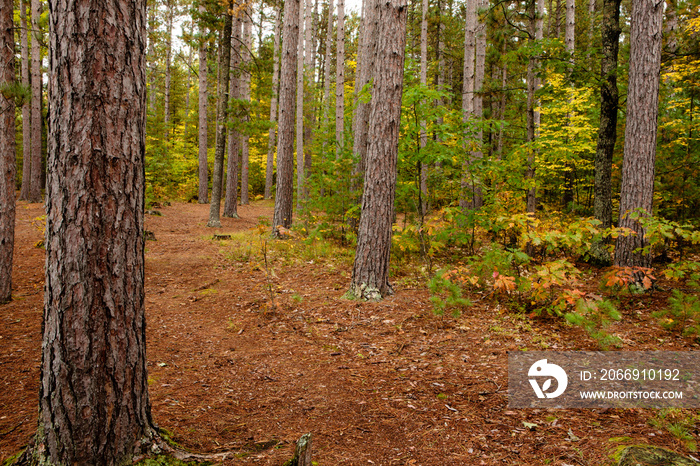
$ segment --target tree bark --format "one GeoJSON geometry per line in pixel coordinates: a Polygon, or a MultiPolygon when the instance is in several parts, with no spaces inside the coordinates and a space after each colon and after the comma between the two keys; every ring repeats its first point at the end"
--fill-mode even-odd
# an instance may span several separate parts
{"type": "Polygon", "coordinates": [[[216,144],[209,219],[207,225],[209,227],[221,227],[220,216],[220,208],[223,180],[223,166],[226,147],[226,125],[228,114],[231,51],[232,19],[231,12],[226,12],[224,26],[220,33],[219,54],[219,64],[217,98],[216,144]]]}
{"type": "MultiPolygon", "coordinates": [[[[223,214],[224,217],[239,218],[237,211],[238,197],[238,186],[239,166],[241,143],[241,133],[231,125],[228,129],[228,148],[227,169],[225,202],[223,214]]],[[[237,17],[232,19],[232,32],[230,41],[229,88],[229,94],[227,102],[233,99],[239,99],[241,92],[241,77],[240,66],[241,62],[240,58],[241,54],[242,22],[240,18],[237,17]]]]}
{"type": "Polygon", "coordinates": [[[144,304],[144,173],[146,84],[145,80],[146,6],[143,0],[116,0],[108,4],[82,0],[53,0],[50,5],[50,66],[46,244],[46,277],[38,428],[33,451],[27,453],[39,464],[89,464],[112,465],[130,463],[135,456],[147,452],[155,432],[151,417],[148,390],[144,304]]]}
{"type": "Polygon", "coordinates": [[[31,0],[31,18],[33,37],[31,48],[31,90],[32,92],[31,103],[31,173],[30,194],[29,198],[30,202],[41,202],[42,177],[42,116],[41,112],[42,94],[42,85],[41,54],[40,50],[41,34],[39,20],[41,13],[41,0],[31,0]]]}
{"type": "Polygon", "coordinates": [[[277,182],[274,214],[272,228],[273,235],[279,236],[280,231],[278,227],[291,228],[293,212],[293,154],[294,132],[294,102],[296,91],[296,68],[297,50],[299,35],[299,16],[300,0],[285,0],[284,16],[283,39],[280,84],[280,109],[277,166],[277,182]]]}
{"type": "MultiPolygon", "coordinates": [[[[191,44],[187,44],[188,49],[187,68],[186,82],[185,105],[184,130],[184,139],[187,140],[188,138],[189,114],[190,114],[190,98],[191,82],[192,68],[193,52],[193,48],[191,44]]],[[[194,36],[194,18],[191,18],[192,22],[190,26],[190,37],[194,36]]]]}
{"type": "Polygon", "coordinates": [[[274,169],[274,155],[276,143],[276,132],[277,108],[279,81],[279,61],[280,37],[281,15],[281,8],[278,7],[276,15],[274,30],[274,47],[272,85],[272,91],[270,109],[270,118],[271,126],[269,132],[268,147],[266,169],[266,179],[264,195],[265,200],[272,198],[272,192],[274,169]]]}
{"type": "Polygon", "coordinates": [[[174,9],[173,0],[166,0],[166,35],[165,39],[166,53],[165,86],[164,99],[164,117],[165,141],[169,140],[171,130],[170,125],[170,100],[171,82],[172,40],[172,36],[174,9]]]}
{"type": "Polygon", "coordinates": [[[393,293],[389,280],[389,269],[392,227],[397,171],[398,141],[400,125],[406,34],[407,0],[384,0],[379,5],[377,55],[369,127],[369,143],[357,245],[349,294],[357,298],[376,300],[393,293]]]}
{"type": "MultiPolygon", "coordinates": [[[[474,86],[476,38],[477,20],[477,0],[467,0],[466,5],[465,30],[464,51],[464,63],[462,97],[462,104],[463,122],[465,126],[469,125],[474,116],[474,86]]],[[[461,191],[459,203],[462,210],[467,210],[474,204],[475,192],[474,174],[469,160],[465,160],[463,164],[463,171],[461,181],[461,191]]],[[[464,143],[463,146],[465,153],[468,149],[468,141],[471,136],[471,132],[465,127],[464,143]]]]}
{"type": "Polygon", "coordinates": [[[304,131],[303,170],[304,178],[303,189],[297,195],[304,200],[308,200],[308,178],[311,174],[312,156],[313,129],[315,125],[315,115],[316,93],[314,78],[314,72],[316,56],[315,25],[316,12],[315,10],[319,0],[315,0],[313,8],[312,5],[312,0],[306,0],[305,50],[304,67],[304,83],[306,99],[306,104],[304,110],[304,131]]]}
{"type": "Polygon", "coordinates": [[[325,129],[326,125],[327,127],[330,110],[330,91],[331,81],[330,77],[331,73],[331,54],[333,31],[333,18],[334,2],[333,0],[329,0],[329,5],[326,40],[325,46],[324,71],[324,86],[323,109],[323,121],[322,125],[325,129]]]}
{"type": "MultiPolygon", "coordinates": [[[[534,143],[539,125],[540,117],[539,113],[536,109],[537,103],[535,99],[535,93],[540,84],[536,76],[536,70],[539,66],[539,59],[533,56],[528,61],[526,81],[527,87],[527,132],[526,134],[528,143],[534,143]]],[[[544,2],[543,0],[528,0],[529,30],[531,44],[543,38],[543,22],[542,17],[544,2]]],[[[536,195],[535,172],[535,151],[531,147],[528,158],[526,172],[526,179],[529,179],[533,185],[527,190],[526,205],[526,213],[535,216],[537,200],[536,195]]]]}
{"type": "MultiPolygon", "coordinates": [[[[600,121],[595,160],[594,199],[594,217],[601,222],[601,228],[606,229],[612,227],[612,196],[611,177],[613,156],[617,133],[617,124],[619,97],[617,83],[617,71],[619,39],[621,31],[619,21],[621,0],[603,0],[602,35],[601,82],[600,109],[600,121]]],[[[608,265],[611,261],[610,255],[603,244],[597,243],[592,246],[591,254],[594,261],[603,265],[608,265]]]]}
{"type": "Polygon", "coordinates": [[[655,166],[655,159],[662,38],[663,0],[645,0],[633,2],[631,16],[629,87],[627,101],[627,122],[626,126],[620,202],[619,226],[633,230],[637,235],[619,236],[616,243],[614,262],[616,266],[637,266],[650,267],[652,256],[635,250],[646,245],[644,229],[638,221],[631,218],[630,214],[636,212],[642,216],[652,215],[655,166]]]}
{"type": "Polygon", "coordinates": [[[296,114],[296,158],[297,190],[297,211],[301,210],[302,197],[304,181],[304,150],[303,152],[304,140],[303,134],[304,126],[303,116],[304,112],[304,13],[306,6],[303,0],[301,0],[299,11],[299,33],[297,53],[297,63],[296,114]]]}
{"type": "Polygon", "coordinates": [[[337,46],[336,67],[336,113],[335,117],[336,121],[336,159],[340,158],[344,149],[344,96],[345,74],[345,35],[344,22],[345,18],[344,7],[344,0],[338,0],[337,7],[338,11],[337,28],[337,37],[336,42],[337,46]]]}
{"type": "Polygon", "coordinates": [[[156,16],[158,5],[157,0],[148,0],[147,10],[148,12],[148,50],[147,57],[150,62],[148,66],[149,70],[148,82],[149,90],[148,100],[149,111],[152,116],[155,116],[156,106],[156,99],[157,95],[156,88],[156,81],[157,61],[155,55],[155,36],[157,28],[158,28],[156,16]]]}
{"type": "MultiPolygon", "coordinates": [[[[359,37],[358,68],[356,79],[355,93],[357,98],[364,87],[369,84],[374,72],[377,34],[377,0],[364,0],[362,24],[362,32],[359,37]]],[[[353,117],[353,153],[357,161],[354,171],[354,176],[358,178],[364,175],[367,152],[367,140],[371,98],[366,103],[358,100],[353,117]]]]}
{"type": "MultiPolygon", "coordinates": [[[[420,84],[427,87],[427,64],[428,20],[428,12],[429,0],[422,0],[421,23],[421,43],[420,66],[420,84]]],[[[420,210],[419,215],[422,219],[426,212],[428,193],[427,181],[428,177],[427,164],[423,161],[421,155],[419,162],[419,181],[420,197],[421,201],[419,205],[420,210]]],[[[426,120],[420,122],[421,127],[420,134],[420,151],[422,152],[427,144],[426,120]]]]}
{"type": "MultiPolygon", "coordinates": [[[[23,138],[22,153],[23,157],[22,170],[22,181],[19,200],[29,200],[30,195],[31,173],[31,113],[30,100],[25,100],[22,107],[22,128],[23,138]]],[[[26,11],[26,5],[24,0],[20,0],[20,15],[21,27],[20,31],[21,53],[21,79],[22,85],[25,89],[29,89],[30,85],[29,66],[29,56],[28,29],[26,11]]]]}
{"type": "Polygon", "coordinates": [[[208,155],[207,151],[208,147],[208,82],[207,77],[208,73],[207,56],[206,29],[204,25],[204,21],[201,17],[206,11],[204,5],[199,5],[200,21],[199,68],[199,113],[198,117],[199,121],[198,136],[199,149],[198,158],[199,185],[198,200],[200,204],[204,204],[208,202],[208,155]]]}
{"type": "MultiPolygon", "coordinates": [[[[486,23],[481,19],[482,11],[486,9],[488,3],[484,0],[478,0],[477,5],[478,10],[477,13],[475,49],[474,84],[473,95],[473,111],[474,119],[480,124],[483,118],[483,94],[482,90],[484,82],[485,76],[486,40],[486,23]]],[[[483,205],[483,191],[481,178],[473,175],[475,180],[473,188],[473,196],[471,208],[479,210],[483,205]]],[[[483,141],[483,130],[480,125],[475,134],[476,142],[476,150],[472,151],[471,157],[472,163],[480,161],[483,157],[482,147],[483,141]]]]}
{"type": "MultiPolygon", "coordinates": [[[[15,157],[16,153],[15,140],[15,102],[13,96],[6,96],[0,91],[0,305],[10,301],[12,288],[12,272],[15,220],[15,182],[16,170],[15,157]]],[[[0,64],[0,89],[15,82],[15,49],[12,0],[0,0],[0,64]]]]}
{"type": "MultiPolygon", "coordinates": [[[[241,98],[249,103],[251,98],[250,91],[250,69],[252,38],[252,23],[251,16],[252,12],[250,3],[247,3],[243,24],[243,50],[242,54],[243,66],[243,71],[241,79],[241,98]]],[[[241,205],[249,205],[249,142],[250,138],[246,131],[242,136],[241,147],[241,205]]],[[[249,120],[248,112],[246,112],[245,121],[249,120]]]]}

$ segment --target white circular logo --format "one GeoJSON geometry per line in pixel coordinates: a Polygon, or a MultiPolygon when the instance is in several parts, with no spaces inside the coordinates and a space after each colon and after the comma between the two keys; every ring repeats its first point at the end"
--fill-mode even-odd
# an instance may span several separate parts
{"type": "Polygon", "coordinates": [[[529,381],[538,398],[555,398],[561,395],[566,389],[568,382],[568,378],[566,373],[559,365],[547,363],[547,359],[542,359],[535,362],[530,368],[528,372],[528,377],[538,377],[542,378],[546,377],[541,386],[536,379],[530,378],[529,381]],[[552,392],[548,392],[552,385],[553,378],[557,383],[556,389],[552,392]]]}

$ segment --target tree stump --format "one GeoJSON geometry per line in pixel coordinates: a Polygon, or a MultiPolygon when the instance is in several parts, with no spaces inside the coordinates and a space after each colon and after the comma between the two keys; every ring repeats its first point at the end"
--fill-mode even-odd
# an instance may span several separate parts
{"type": "Polygon", "coordinates": [[[697,466],[700,464],[696,461],[669,450],[663,448],[646,445],[637,445],[628,447],[622,452],[618,466],[697,466]]]}
{"type": "Polygon", "coordinates": [[[312,466],[311,453],[311,448],[312,442],[311,433],[306,433],[298,440],[293,458],[284,463],[284,466],[312,466]]]}

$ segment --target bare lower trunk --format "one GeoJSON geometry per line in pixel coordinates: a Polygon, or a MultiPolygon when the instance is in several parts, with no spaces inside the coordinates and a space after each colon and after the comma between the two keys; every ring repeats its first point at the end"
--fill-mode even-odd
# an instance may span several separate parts
{"type": "Polygon", "coordinates": [[[164,105],[164,118],[165,140],[168,141],[170,134],[170,104],[171,76],[172,34],[174,9],[174,5],[172,4],[172,0],[168,0],[166,6],[166,59],[164,105]]]}
{"type": "MultiPolygon", "coordinates": [[[[225,201],[223,217],[240,218],[237,212],[238,196],[238,178],[241,143],[241,136],[239,131],[232,127],[228,127],[228,151],[226,185],[225,201]]],[[[231,57],[229,71],[229,100],[235,99],[239,99],[241,95],[241,78],[240,65],[242,29],[241,31],[242,22],[240,18],[233,18],[230,48],[231,57]]]]}
{"type": "Polygon", "coordinates": [[[30,194],[29,198],[30,202],[41,202],[42,177],[42,116],[41,112],[42,90],[42,77],[40,55],[40,48],[41,34],[39,20],[41,13],[41,0],[31,0],[31,21],[33,34],[31,48],[31,156],[31,171],[30,194]]]}
{"type": "MultiPolygon", "coordinates": [[[[250,102],[250,67],[252,40],[252,22],[250,16],[252,14],[249,2],[246,7],[246,13],[244,17],[243,28],[243,50],[242,54],[243,60],[243,72],[241,76],[241,98],[247,102],[250,102]]],[[[249,134],[243,134],[241,144],[241,205],[249,205],[249,134]]],[[[247,122],[249,118],[246,113],[245,119],[247,122]]]]}
{"type": "Polygon", "coordinates": [[[358,231],[357,245],[350,288],[350,294],[358,298],[376,300],[393,293],[389,280],[389,265],[397,170],[398,140],[400,126],[401,100],[403,81],[407,9],[406,0],[388,0],[380,4],[378,15],[379,32],[377,54],[369,128],[369,145],[362,200],[362,209],[358,231]]]}
{"type": "MultiPolygon", "coordinates": [[[[30,196],[31,170],[31,112],[30,101],[26,100],[23,104],[22,109],[22,130],[23,136],[22,153],[23,157],[22,170],[22,181],[19,200],[28,200],[30,196]]],[[[21,52],[21,74],[22,86],[26,89],[30,87],[29,66],[29,52],[26,7],[24,0],[20,0],[20,10],[21,28],[20,32],[21,52]]]]}
{"type": "MultiPolygon", "coordinates": [[[[421,44],[420,67],[420,82],[422,86],[427,86],[427,45],[428,37],[428,0],[422,0],[421,27],[421,44]]],[[[419,189],[420,191],[419,214],[421,218],[425,215],[428,197],[427,178],[427,172],[428,166],[422,159],[422,153],[419,164],[419,189]]],[[[426,120],[420,122],[421,127],[420,134],[420,151],[423,152],[427,144],[426,120]]]]}
{"type": "Polygon", "coordinates": [[[619,226],[633,230],[635,235],[619,236],[616,243],[614,262],[616,266],[640,266],[649,267],[651,263],[651,254],[636,250],[646,245],[645,232],[639,221],[629,215],[635,213],[641,217],[652,215],[655,169],[655,158],[657,127],[659,83],[662,39],[663,0],[650,0],[646,1],[633,2],[631,16],[629,89],[627,100],[627,118],[622,175],[620,203],[619,226]]]}
{"type": "Polygon", "coordinates": [[[277,185],[272,230],[273,235],[279,235],[279,227],[289,228],[292,222],[293,208],[293,153],[294,131],[294,102],[296,91],[296,68],[297,50],[299,35],[299,26],[298,21],[300,4],[299,0],[285,0],[280,86],[280,110],[277,167],[277,185]]]}
{"type": "Polygon", "coordinates": [[[345,72],[345,35],[344,22],[345,18],[344,9],[344,0],[338,0],[337,39],[336,76],[336,113],[335,117],[336,121],[336,158],[340,158],[343,152],[344,146],[344,94],[345,72]]]}
{"type": "MultiPolygon", "coordinates": [[[[16,174],[15,153],[15,103],[13,98],[9,98],[0,92],[0,304],[4,304],[11,299],[12,284],[12,272],[15,220],[15,178],[16,174]]],[[[0,89],[15,82],[14,52],[15,46],[13,30],[13,0],[0,0],[0,61],[3,65],[0,69],[0,89]]]]}
{"type": "Polygon", "coordinates": [[[325,53],[324,64],[324,85],[323,108],[322,112],[323,114],[322,126],[325,128],[327,125],[330,109],[331,65],[331,51],[333,32],[333,0],[329,0],[329,5],[325,53]]]}
{"type": "MultiPolygon", "coordinates": [[[[200,204],[208,203],[208,156],[207,152],[208,146],[208,94],[207,89],[208,83],[207,76],[208,72],[207,57],[207,48],[204,36],[205,32],[205,28],[202,23],[200,30],[201,37],[199,51],[199,119],[198,138],[199,148],[198,161],[199,183],[198,200],[200,204]]],[[[199,10],[201,15],[206,11],[204,7],[200,5],[199,10]]]]}
{"type": "Polygon", "coordinates": [[[299,35],[297,53],[297,63],[296,114],[296,158],[297,180],[297,210],[301,209],[302,198],[304,179],[304,170],[303,149],[304,143],[303,132],[304,124],[303,120],[304,106],[304,31],[302,26],[304,25],[304,14],[305,6],[303,0],[300,1],[299,21],[299,35]]]}
{"type": "Polygon", "coordinates": [[[224,27],[220,33],[219,54],[219,74],[217,94],[217,107],[216,140],[215,156],[209,219],[207,225],[211,227],[220,227],[220,208],[222,189],[224,156],[226,148],[226,125],[228,113],[228,94],[229,90],[231,50],[232,17],[228,12],[225,16],[224,27]]]}
{"type": "MultiPolygon", "coordinates": [[[[187,140],[188,136],[188,132],[190,108],[190,97],[191,79],[191,75],[193,55],[193,49],[190,45],[188,47],[187,71],[186,80],[185,107],[184,128],[184,139],[187,140]]],[[[189,34],[194,37],[194,22],[192,22],[189,34]]]]}
{"type": "MultiPolygon", "coordinates": [[[[466,2],[465,34],[464,49],[464,63],[462,97],[462,107],[463,121],[466,126],[470,125],[474,117],[474,83],[477,17],[477,3],[475,0],[466,2]]],[[[463,169],[461,181],[461,191],[459,203],[462,210],[466,210],[472,207],[475,194],[475,188],[474,175],[470,160],[463,161],[463,169]]],[[[465,130],[463,148],[466,153],[472,134],[468,127],[465,130]]]]}
{"type": "Polygon", "coordinates": [[[37,464],[126,464],[149,449],[155,430],[151,419],[146,362],[146,345],[144,303],[144,251],[143,232],[146,81],[144,55],[146,10],[144,1],[115,0],[113,7],[86,1],[52,0],[49,18],[51,35],[50,52],[49,116],[46,239],[46,276],[38,428],[34,450],[28,452],[37,464]]]}
{"type": "MultiPolygon", "coordinates": [[[[483,95],[482,88],[484,83],[485,73],[486,41],[486,27],[485,22],[479,19],[487,4],[484,0],[477,1],[478,9],[479,9],[477,19],[475,49],[474,83],[473,106],[473,113],[475,121],[480,125],[475,133],[476,145],[476,150],[472,151],[471,157],[472,163],[479,163],[483,157],[482,147],[483,141],[483,131],[481,124],[483,117],[483,95]]],[[[483,189],[481,176],[475,174],[473,180],[473,196],[471,208],[479,210],[483,205],[483,189]]]]}
{"type": "Polygon", "coordinates": [[[268,147],[266,169],[266,179],[264,195],[265,200],[272,198],[272,192],[274,169],[274,157],[276,138],[276,130],[275,126],[277,118],[277,111],[279,80],[279,61],[281,14],[281,9],[277,8],[274,33],[274,48],[271,103],[270,108],[270,118],[271,126],[269,132],[268,147]]]}

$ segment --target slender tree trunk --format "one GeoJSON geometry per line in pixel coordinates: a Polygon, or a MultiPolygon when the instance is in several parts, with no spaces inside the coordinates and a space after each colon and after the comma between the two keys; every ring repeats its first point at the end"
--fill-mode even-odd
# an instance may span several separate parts
{"type": "MultiPolygon", "coordinates": [[[[568,79],[571,80],[574,66],[575,38],[575,0],[566,0],[566,10],[565,47],[569,56],[569,60],[568,79]]],[[[566,209],[574,202],[574,181],[575,165],[570,161],[566,161],[564,169],[563,204],[563,208],[566,209]]],[[[566,122],[566,126],[570,125],[571,115],[567,113],[566,122]]],[[[571,94],[566,98],[571,104],[571,94]]],[[[569,86],[572,91],[574,86],[571,82],[569,86]]],[[[567,137],[566,143],[572,143],[567,137]]]]}
{"type": "Polygon", "coordinates": [[[333,0],[329,0],[329,5],[325,53],[324,62],[324,82],[323,113],[323,122],[322,126],[325,128],[328,123],[328,116],[330,112],[330,93],[331,81],[330,77],[331,73],[331,52],[333,32],[333,18],[334,2],[333,0]]]}
{"type": "MultiPolygon", "coordinates": [[[[617,73],[619,38],[621,31],[619,21],[621,0],[603,0],[602,35],[601,84],[600,109],[600,121],[595,161],[594,200],[594,217],[601,222],[601,228],[606,229],[612,227],[612,196],[611,177],[613,156],[617,133],[618,100],[617,73]]],[[[608,265],[611,261],[610,255],[603,244],[597,243],[592,246],[591,253],[593,260],[602,265],[608,265]]]]}
{"type": "MultiPolygon", "coordinates": [[[[534,143],[539,125],[540,117],[539,113],[536,109],[537,103],[535,99],[535,93],[540,84],[536,76],[536,70],[539,66],[539,59],[533,56],[528,61],[526,82],[527,84],[527,142],[534,143]]],[[[528,0],[528,13],[530,17],[529,25],[531,41],[540,41],[543,36],[543,21],[542,17],[544,2],[543,0],[528,0]]],[[[531,215],[535,214],[537,202],[536,194],[535,173],[535,151],[531,147],[528,159],[528,165],[526,171],[526,178],[531,180],[532,186],[527,192],[526,207],[526,212],[531,215]]]]}
{"type": "Polygon", "coordinates": [[[664,26],[664,36],[666,40],[665,51],[672,56],[675,56],[678,50],[678,40],[677,36],[678,22],[678,15],[677,11],[678,9],[677,0],[666,0],[666,5],[665,14],[666,18],[664,26]]]}
{"type": "MultiPolygon", "coordinates": [[[[482,12],[487,6],[487,0],[480,0],[476,3],[478,8],[477,19],[475,49],[474,88],[473,98],[474,118],[480,125],[483,117],[483,94],[482,90],[484,82],[485,76],[486,40],[486,26],[485,21],[481,20],[482,12]]],[[[474,176],[475,182],[473,188],[473,192],[472,209],[480,209],[483,205],[483,194],[481,177],[474,176]]],[[[473,162],[477,162],[483,159],[482,145],[483,143],[483,130],[481,126],[475,132],[477,150],[472,151],[471,158],[473,162]]]]}
{"type": "Polygon", "coordinates": [[[156,88],[156,83],[157,61],[155,55],[155,36],[157,27],[156,22],[156,18],[158,2],[157,0],[149,0],[149,4],[147,8],[148,12],[148,50],[147,57],[149,61],[149,74],[148,81],[149,93],[148,97],[149,107],[148,111],[153,116],[155,116],[156,106],[156,99],[157,95],[156,88]]]}
{"type": "Polygon", "coordinates": [[[156,434],[151,418],[146,361],[146,345],[144,305],[144,173],[146,84],[145,80],[146,6],[143,0],[116,0],[110,5],[84,0],[52,0],[50,7],[50,111],[47,190],[46,249],[46,276],[38,427],[34,450],[26,453],[38,464],[88,464],[113,465],[131,463],[135,456],[150,451],[151,441],[156,434]]]}
{"type": "Polygon", "coordinates": [[[304,12],[306,7],[303,0],[301,0],[299,11],[299,33],[297,53],[297,63],[296,114],[296,158],[297,180],[297,211],[301,210],[302,197],[304,181],[304,157],[303,150],[304,142],[303,133],[304,123],[303,121],[304,107],[304,12]]]}
{"type": "Polygon", "coordinates": [[[171,0],[167,0],[166,6],[167,10],[166,15],[166,45],[166,67],[165,74],[164,117],[165,141],[169,139],[171,130],[170,125],[170,102],[171,80],[172,42],[172,32],[173,26],[174,6],[171,0]]]}
{"type": "MultiPolygon", "coordinates": [[[[362,31],[359,38],[359,68],[357,72],[355,89],[356,99],[363,88],[370,83],[374,72],[377,35],[377,11],[378,7],[377,0],[364,0],[362,31]]],[[[354,175],[357,179],[364,175],[367,152],[367,137],[369,128],[368,124],[369,120],[371,100],[366,102],[358,101],[353,118],[353,153],[357,160],[354,175]]]]}
{"type": "Polygon", "coordinates": [[[627,118],[621,188],[619,226],[633,230],[637,235],[619,236],[616,243],[614,262],[616,266],[637,266],[650,267],[652,255],[634,250],[646,246],[644,227],[629,214],[637,213],[641,216],[652,215],[655,169],[655,159],[662,38],[663,0],[633,1],[631,14],[630,57],[629,81],[627,103],[627,118]]]}
{"type": "Polygon", "coordinates": [[[343,152],[344,146],[344,96],[345,74],[345,35],[344,22],[345,18],[344,9],[344,0],[338,0],[337,6],[338,10],[337,29],[337,37],[336,41],[337,45],[336,70],[336,159],[340,158],[343,152]]]}
{"type": "MultiPolygon", "coordinates": [[[[12,97],[7,97],[0,91],[0,305],[11,300],[12,284],[12,272],[15,220],[15,184],[16,168],[15,157],[16,153],[15,140],[15,103],[12,97]]],[[[0,64],[0,89],[15,82],[15,49],[13,15],[13,0],[0,0],[0,64]]],[[[20,8],[25,9],[23,3],[20,8]]]]}
{"type": "MultiPolygon", "coordinates": [[[[23,104],[22,109],[22,128],[23,138],[22,153],[23,157],[22,170],[22,181],[19,200],[28,200],[30,196],[31,172],[31,112],[30,101],[26,100],[23,104]]],[[[30,85],[29,66],[28,24],[27,26],[26,5],[24,0],[20,0],[20,12],[21,28],[20,32],[21,52],[21,81],[24,88],[28,89],[30,85]]]]}
{"type": "MultiPolygon", "coordinates": [[[[208,92],[207,88],[208,84],[207,45],[205,37],[206,31],[203,18],[200,25],[199,64],[199,113],[198,117],[199,121],[198,135],[199,151],[199,165],[198,169],[199,173],[199,187],[198,200],[200,204],[204,204],[208,202],[208,156],[207,152],[208,146],[208,92]]],[[[206,11],[204,6],[200,4],[199,12],[202,16],[206,11]]]]}
{"type": "MultiPolygon", "coordinates": [[[[465,33],[464,50],[464,64],[462,98],[462,103],[463,121],[466,126],[470,124],[474,116],[474,83],[477,17],[477,0],[469,0],[466,4],[465,33]]],[[[461,192],[459,203],[462,210],[467,210],[472,206],[475,195],[475,189],[474,176],[469,159],[463,162],[463,170],[461,182],[461,192]]],[[[468,139],[470,139],[472,134],[470,130],[466,127],[465,132],[465,141],[463,145],[465,152],[468,150],[468,139]]]]}
{"type": "Polygon", "coordinates": [[[274,48],[271,103],[270,108],[270,118],[271,126],[269,132],[266,172],[266,178],[264,198],[269,200],[272,196],[272,192],[274,169],[274,155],[276,143],[276,129],[278,93],[279,83],[279,60],[280,38],[281,14],[281,10],[279,7],[276,14],[274,34],[274,48]]]}
{"type": "MultiPolygon", "coordinates": [[[[228,147],[227,170],[225,202],[223,216],[233,218],[240,218],[237,212],[238,196],[238,182],[239,166],[241,143],[241,135],[239,131],[232,127],[228,127],[228,147]]],[[[229,67],[229,93],[228,100],[239,99],[241,96],[241,54],[242,22],[240,18],[236,17],[232,21],[232,32],[230,40],[230,51],[231,57],[229,67]]]]}
{"type": "Polygon", "coordinates": [[[284,19],[280,87],[280,109],[277,166],[277,180],[275,206],[272,229],[273,235],[281,236],[279,227],[287,228],[291,227],[293,212],[293,153],[294,131],[294,102],[296,91],[296,70],[297,50],[299,35],[299,16],[300,0],[286,0],[284,8],[284,19]]]}
{"type": "MultiPolygon", "coordinates": [[[[246,7],[246,12],[243,24],[243,43],[244,49],[242,54],[243,62],[243,72],[241,76],[241,98],[249,103],[251,98],[250,91],[250,69],[252,38],[252,33],[251,6],[249,2],[246,7]]],[[[241,146],[241,205],[249,205],[249,135],[246,130],[242,137],[241,146]]],[[[245,121],[249,120],[248,112],[246,112],[245,121]]]]}
{"type": "Polygon", "coordinates": [[[596,0],[589,0],[589,6],[588,10],[589,18],[588,41],[589,55],[590,56],[593,50],[594,44],[595,42],[594,37],[596,13],[596,0]]]}
{"type": "MultiPolygon", "coordinates": [[[[188,136],[188,128],[190,109],[191,72],[192,68],[193,53],[193,49],[188,43],[187,75],[186,80],[185,107],[184,130],[184,139],[187,140],[188,136]]],[[[194,22],[193,20],[190,29],[190,37],[194,36],[194,22]]]]}
{"type": "Polygon", "coordinates": [[[39,21],[42,7],[41,0],[31,0],[31,18],[33,37],[31,48],[31,86],[32,90],[31,107],[31,165],[30,202],[41,202],[42,177],[42,116],[41,112],[42,92],[41,54],[40,49],[41,33],[39,21]]]}
{"type": "Polygon", "coordinates": [[[387,0],[379,4],[377,55],[369,127],[369,145],[357,245],[349,294],[357,298],[376,300],[393,293],[389,280],[389,269],[392,227],[397,170],[398,140],[400,126],[401,100],[403,83],[407,9],[406,0],[387,0]]]}
{"type": "Polygon", "coordinates": [[[308,179],[311,170],[313,133],[316,96],[314,79],[315,51],[316,45],[314,40],[315,34],[314,28],[315,24],[315,14],[312,4],[312,0],[306,0],[305,50],[304,65],[304,83],[306,99],[304,111],[304,135],[303,139],[304,143],[303,158],[303,183],[302,190],[298,192],[298,196],[305,200],[308,198],[308,179]]]}
{"type": "Polygon", "coordinates": [[[209,219],[207,225],[209,227],[221,227],[220,216],[220,208],[222,189],[224,156],[226,148],[226,125],[228,114],[228,109],[230,73],[232,21],[232,15],[226,12],[224,26],[220,33],[219,54],[219,69],[218,78],[217,101],[216,144],[211,198],[209,219]]]}
{"type": "MultiPolygon", "coordinates": [[[[427,87],[427,59],[428,27],[428,8],[429,4],[428,0],[422,0],[421,23],[421,44],[420,67],[420,84],[427,87]]],[[[422,159],[422,153],[419,162],[419,185],[421,202],[419,204],[420,211],[419,214],[422,219],[426,213],[428,194],[428,188],[427,184],[428,176],[427,165],[422,159]]],[[[421,127],[420,134],[420,152],[423,152],[427,144],[428,139],[426,129],[427,122],[423,119],[420,123],[421,127]]]]}

